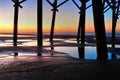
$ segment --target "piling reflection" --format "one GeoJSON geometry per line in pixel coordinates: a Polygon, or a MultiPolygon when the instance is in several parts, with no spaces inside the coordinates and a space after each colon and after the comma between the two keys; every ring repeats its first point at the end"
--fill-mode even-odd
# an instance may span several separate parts
{"type": "MultiPolygon", "coordinates": [[[[51,49],[53,52],[54,48],[53,41],[50,42],[51,49]]],[[[51,53],[51,56],[55,55],[53,54],[55,53],[51,53]]]]}
{"type": "Polygon", "coordinates": [[[42,47],[37,47],[37,56],[42,56],[42,47]]]}
{"type": "Polygon", "coordinates": [[[82,46],[78,46],[78,50],[79,58],[84,59],[85,57],[85,46],[82,44],[80,44],[79,40],[78,43],[79,44],[82,46]]]}
{"type": "Polygon", "coordinates": [[[14,57],[18,56],[18,52],[15,52],[14,55],[14,57]]]}
{"type": "Polygon", "coordinates": [[[112,57],[110,58],[114,59],[117,59],[117,56],[113,53],[112,52],[112,57]]]}
{"type": "Polygon", "coordinates": [[[51,50],[55,50],[54,49],[53,41],[50,42],[51,50]]]}

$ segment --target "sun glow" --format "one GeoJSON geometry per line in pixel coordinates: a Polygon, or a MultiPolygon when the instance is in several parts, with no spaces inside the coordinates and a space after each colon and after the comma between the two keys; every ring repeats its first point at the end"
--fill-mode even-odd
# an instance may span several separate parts
{"type": "MultiPolygon", "coordinates": [[[[57,12],[56,16],[55,27],[54,31],[57,32],[77,32],[79,22],[79,18],[78,9],[74,6],[73,5],[72,0],[65,5],[59,8],[59,12],[57,12]]],[[[22,32],[20,33],[27,32],[37,32],[37,0],[29,0],[22,4],[23,8],[24,9],[19,9],[18,30],[18,32],[22,32]]],[[[0,32],[4,32],[5,33],[9,32],[13,33],[14,21],[14,9],[12,1],[8,0],[0,0],[0,28],[0,32]]],[[[51,27],[52,15],[51,9],[52,9],[45,0],[42,1],[44,1],[43,4],[43,32],[50,32],[51,27]]],[[[94,28],[92,12],[92,8],[91,8],[87,10],[86,15],[86,24],[85,31],[88,32],[94,32],[94,28]]],[[[112,13],[106,13],[105,16],[105,28],[107,32],[111,32],[112,30],[111,14],[112,13]]],[[[120,28],[119,27],[120,23],[119,19],[117,24],[116,31],[119,32],[120,32],[120,28]]]]}

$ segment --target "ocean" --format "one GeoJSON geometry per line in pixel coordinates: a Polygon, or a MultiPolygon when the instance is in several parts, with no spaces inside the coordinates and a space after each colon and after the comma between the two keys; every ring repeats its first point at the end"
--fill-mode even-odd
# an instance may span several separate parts
{"type": "MultiPolygon", "coordinates": [[[[75,32],[56,32],[55,35],[77,35],[77,33],[75,32]]],[[[88,36],[95,36],[95,33],[93,32],[86,32],[85,35],[88,36]]],[[[106,35],[107,36],[109,37],[113,35],[112,34],[111,32],[107,32],[106,35]]],[[[120,32],[116,32],[116,37],[120,37],[120,32]]],[[[49,35],[51,33],[46,32],[42,34],[46,35],[49,35]]]]}
{"type": "MultiPolygon", "coordinates": [[[[55,32],[54,35],[77,35],[77,32],[55,32]]],[[[32,35],[36,36],[38,34],[34,32],[23,32],[25,33],[20,33],[18,34],[25,35],[29,35],[34,36],[32,35]]],[[[88,36],[95,36],[95,33],[93,32],[86,32],[85,35],[88,36]]],[[[5,35],[3,36],[11,35],[12,36],[14,34],[10,33],[0,33],[0,35],[5,35]]],[[[108,37],[112,36],[112,33],[111,32],[106,32],[106,36],[110,36],[108,37]]],[[[43,32],[43,35],[50,35],[50,32],[43,32]]],[[[120,37],[120,32],[116,32],[116,37],[120,37]]]]}

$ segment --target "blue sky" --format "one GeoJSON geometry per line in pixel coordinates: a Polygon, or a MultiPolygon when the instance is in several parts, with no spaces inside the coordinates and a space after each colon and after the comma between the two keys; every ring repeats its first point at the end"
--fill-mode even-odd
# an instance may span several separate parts
{"type": "MultiPolygon", "coordinates": [[[[59,9],[59,13],[58,11],[57,14],[55,26],[55,31],[57,32],[62,31],[69,32],[73,31],[77,31],[77,28],[79,20],[79,16],[78,12],[79,12],[78,8],[73,4],[72,0],[70,0],[62,6],[57,9],[59,9]]],[[[19,9],[19,33],[20,31],[23,32],[36,31],[37,21],[37,0],[28,0],[20,5],[24,6],[23,7],[23,9],[19,9]]],[[[0,0],[0,27],[1,31],[7,32],[8,31],[12,32],[13,28],[14,12],[14,6],[13,8],[14,3],[10,0],[0,0]],[[6,30],[5,28],[6,26],[6,30]]],[[[43,0],[43,30],[46,31],[50,31],[52,16],[52,10],[51,12],[52,7],[45,1],[47,0],[43,0]]],[[[86,15],[86,31],[90,31],[94,29],[92,11],[92,7],[88,9],[87,8],[86,15]]],[[[111,10],[109,10],[109,11],[105,13],[106,30],[110,31],[111,29],[111,10]]],[[[58,4],[59,3],[65,0],[58,0],[58,4]]],[[[91,4],[91,1],[87,3],[87,5],[91,4]]],[[[118,19],[118,25],[117,25],[119,28],[119,21],[118,19]]],[[[76,0],[78,4],[79,1],[80,0],[76,0]]],[[[49,1],[53,1],[55,0],[51,0],[49,1]]],[[[120,32],[120,30],[118,27],[117,30],[118,28],[120,32]]],[[[80,6],[80,3],[79,4],[80,6]]]]}

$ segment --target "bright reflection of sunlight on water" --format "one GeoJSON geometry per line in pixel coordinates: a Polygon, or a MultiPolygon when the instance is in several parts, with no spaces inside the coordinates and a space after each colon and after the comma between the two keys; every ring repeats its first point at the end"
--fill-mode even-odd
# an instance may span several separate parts
{"type": "MultiPolygon", "coordinates": [[[[27,52],[22,52],[24,53],[19,52],[19,56],[37,56],[37,54],[32,52],[33,53],[27,52]]],[[[15,53],[11,54],[14,55],[14,54],[15,53]]]]}
{"type": "MultiPolygon", "coordinates": [[[[78,50],[78,47],[54,47],[54,49],[55,51],[67,53],[71,56],[75,58],[79,58],[79,54],[80,54],[78,50]]],[[[97,58],[97,56],[96,47],[92,47],[88,46],[90,47],[85,47],[85,59],[89,59],[96,60],[97,58]]],[[[112,54],[108,52],[108,60],[111,60],[112,58],[112,54]]],[[[120,56],[119,55],[116,55],[116,56],[119,60],[120,56]]]]}
{"type": "Polygon", "coordinates": [[[120,45],[115,45],[116,48],[120,48],[120,45]]]}
{"type": "Polygon", "coordinates": [[[77,43],[76,39],[74,38],[70,38],[72,39],[67,39],[63,42],[72,43],[77,43]]]}
{"type": "Polygon", "coordinates": [[[37,46],[37,41],[32,41],[24,43],[21,45],[26,46],[37,46]]]}
{"type": "MultiPolygon", "coordinates": [[[[18,39],[17,42],[27,42],[34,41],[32,39],[18,39]]],[[[6,43],[13,43],[13,40],[5,40],[6,43]]]]}
{"type": "MultiPolygon", "coordinates": [[[[79,56],[78,47],[55,47],[54,50],[57,51],[68,53],[69,53],[69,55],[75,58],[79,58],[79,56]]],[[[95,47],[86,47],[85,50],[85,59],[96,59],[96,55],[97,57],[95,47]]]]}
{"type": "Polygon", "coordinates": [[[13,35],[9,34],[0,34],[0,37],[13,37],[13,35]]]}

